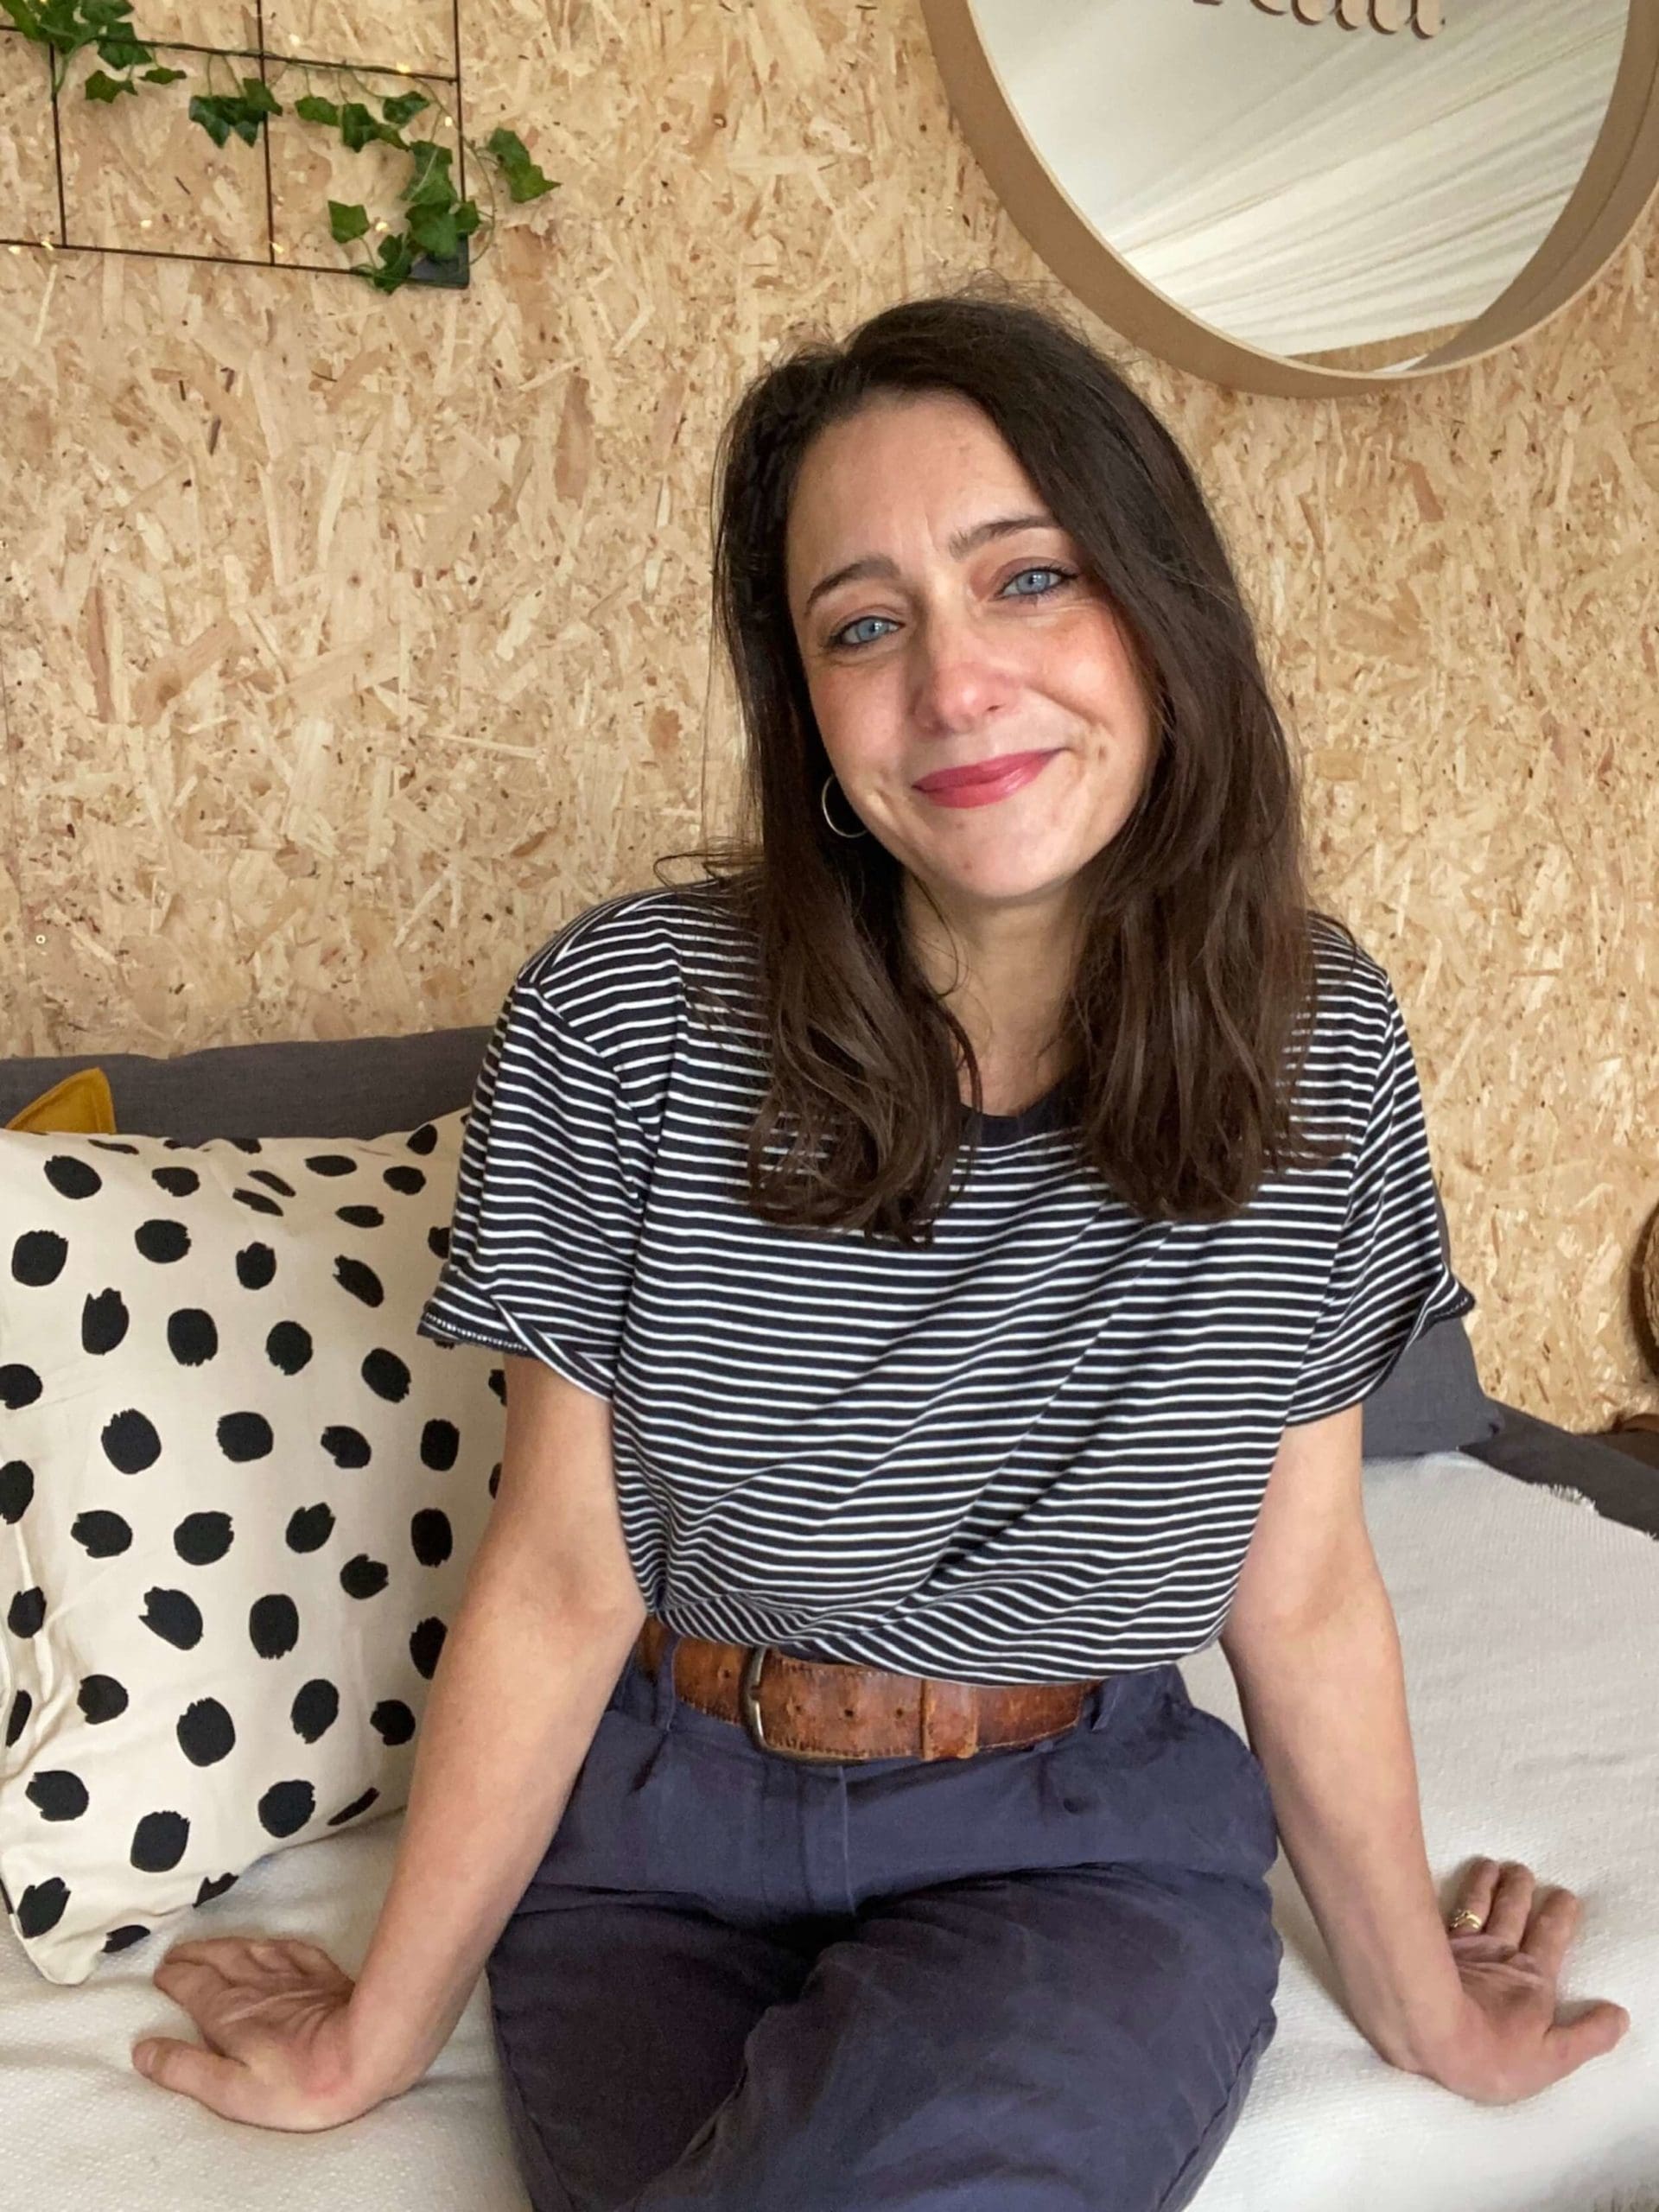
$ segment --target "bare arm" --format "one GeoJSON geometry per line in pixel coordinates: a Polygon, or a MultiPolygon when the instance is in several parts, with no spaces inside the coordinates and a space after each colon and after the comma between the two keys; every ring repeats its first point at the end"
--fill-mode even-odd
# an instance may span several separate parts
{"type": "Polygon", "coordinates": [[[609,1405],[531,1358],[509,1356],[506,1433],[499,1491],[432,1681],[421,1729],[395,1871],[349,2006],[349,2041],[362,2075],[391,2094],[418,2079],[449,2038],[487,1956],[550,1840],[645,1611],[626,1552],[613,1485],[609,1405]]]}
{"type": "Polygon", "coordinates": [[[1554,1980],[1577,1910],[1572,1892],[1558,1890],[1527,1927],[1452,1945],[1427,1857],[1398,1630],[1363,1522],[1360,1408],[1286,1430],[1221,1646],[1235,1676],[1249,1741],[1267,1775],[1283,1847],[1332,1955],[1354,2021],[1382,2057],[1482,2102],[1510,2102],[1536,2091],[1615,2044],[1630,2023],[1620,2007],[1601,2000],[1575,2021],[1556,2024],[1554,1980]]]}
{"type": "Polygon", "coordinates": [[[160,2088],[190,2095],[229,2119],[300,2132],[338,2126],[417,2082],[451,2035],[489,1953],[551,1838],[645,1611],[626,1550],[614,1490],[609,1405],[531,1357],[509,1354],[506,1432],[500,1484],[429,1692],[394,1872],[357,1982],[318,1946],[300,1940],[222,1936],[175,1943],[152,1974],[156,1986],[194,2018],[204,2042],[149,2036],[132,2050],[133,2065],[160,2088]]]}

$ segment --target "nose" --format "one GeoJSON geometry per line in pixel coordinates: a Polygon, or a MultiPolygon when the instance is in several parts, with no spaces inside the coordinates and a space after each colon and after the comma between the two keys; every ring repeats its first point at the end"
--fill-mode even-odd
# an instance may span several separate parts
{"type": "Polygon", "coordinates": [[[915,626],[912,712],[917,727],[924,732],[948,734],[976,728],[1014,698],[1013,677],[990,639],[979,630],[968,614],[933,612],[915,626]]]}

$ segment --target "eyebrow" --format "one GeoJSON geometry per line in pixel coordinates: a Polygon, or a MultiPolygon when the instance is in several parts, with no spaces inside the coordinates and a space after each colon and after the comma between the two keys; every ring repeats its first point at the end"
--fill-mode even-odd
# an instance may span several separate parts
{"type": "MultiPolygon", "coordinates": [[[[1034,527],[1058,528],[1053,518],[1044,511],[990,518],[952,536],[947,546],[953,559],[959,560],[982,544],[997,537],[1034,527]]],[[[803,615],[810,612],[817,601],[843,582],[868,577],[894,578],[898,573],[897,565],[889,556],[867,554],[818,580],[808,594],[803,606],[803,615]]]]}

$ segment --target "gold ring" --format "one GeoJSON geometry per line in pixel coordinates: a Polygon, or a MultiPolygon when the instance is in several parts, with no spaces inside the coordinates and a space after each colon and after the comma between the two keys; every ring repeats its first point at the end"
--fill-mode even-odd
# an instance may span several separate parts
{"type": "Polygon", "coordinates": [[[1460,1932],[1478,1932],[1484,1929],[1484,1922],[1465,1907],[1459,1910],[1448,1922],[1448,1931],[1454,1934],[1460,1932]]]}

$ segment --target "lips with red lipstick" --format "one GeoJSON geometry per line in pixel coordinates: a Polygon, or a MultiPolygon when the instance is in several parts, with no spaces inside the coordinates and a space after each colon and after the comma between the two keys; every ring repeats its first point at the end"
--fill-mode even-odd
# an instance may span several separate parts
{"type": "Polygon", "coordinates": [[[1005,753],[978,763],[934,772],[917,780],[912,788],[939,803],[958,806],[986,804],[1008,794],[1031,780],[1054,755],[1056,748],[1005,753]]]}

